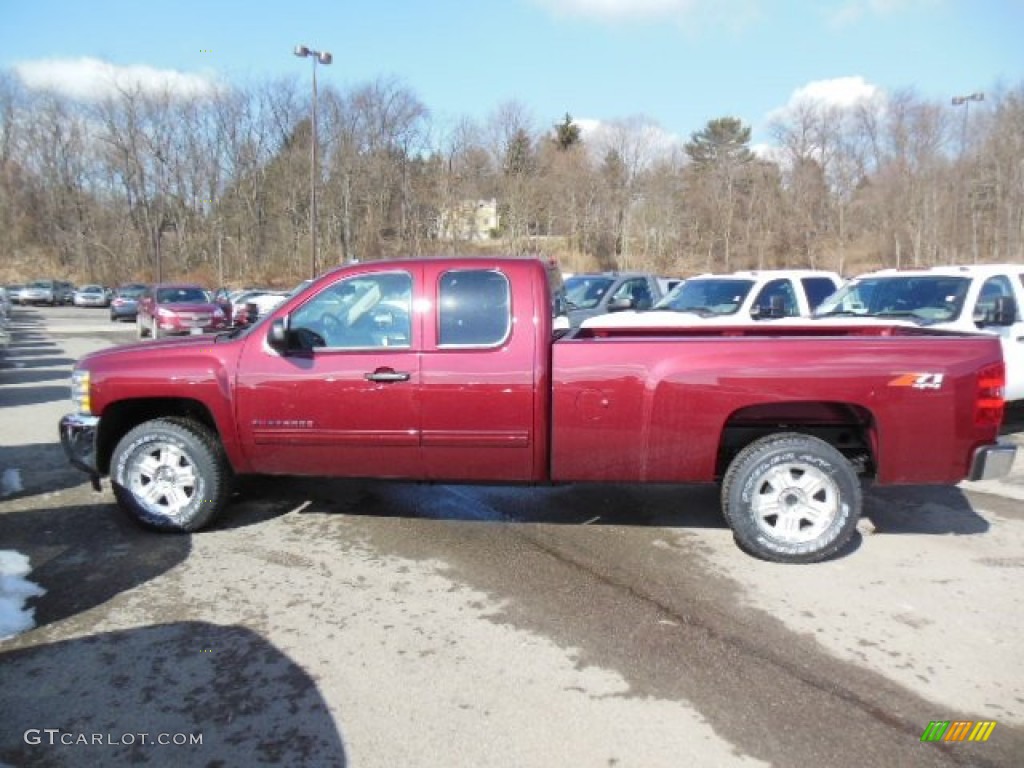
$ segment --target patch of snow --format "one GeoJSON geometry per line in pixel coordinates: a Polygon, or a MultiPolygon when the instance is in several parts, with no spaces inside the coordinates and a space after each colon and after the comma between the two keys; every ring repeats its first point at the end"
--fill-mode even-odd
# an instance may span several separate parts
{"type": "Polygon", "coordinates": [[[21,480],[20,471],[16,468],[6,468],[0,476],[0,497],[5,497],[24,490],[21,480]]]}
{"type": "Polygon", "coordinates": [[[47,591],[25,578],[30,572],[29,557],[14,550],[0,550],[0,641],[35,627],[34,608],[25,608],[25,601],[30,598],[44,595],[47,591]]]}

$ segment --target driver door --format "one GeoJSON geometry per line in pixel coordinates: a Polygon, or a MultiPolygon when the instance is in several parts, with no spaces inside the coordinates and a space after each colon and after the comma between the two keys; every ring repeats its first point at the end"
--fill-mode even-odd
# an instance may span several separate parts
{"type": "Polygon", "coordinates": [[[271,348],[266,340],[269,322],[255,328],[245,345],[238,365],[237,414],[240,436],[255,473],[348,477],[420,477],[421,467],[419,395],[421,378],[419,349],[421,329],[412,312],[414,288],[421,280],[419,268],[345,275],[324,287],[290,312],[290,335],[299,346],[283,354],[271,348]]]}

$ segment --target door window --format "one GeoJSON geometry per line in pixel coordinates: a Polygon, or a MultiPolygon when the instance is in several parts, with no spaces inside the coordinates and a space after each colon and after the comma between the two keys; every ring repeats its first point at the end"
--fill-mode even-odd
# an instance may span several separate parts
{"type": "Polygon", "coordinates": [[[407,348],[411,346],[411,311],[412,277],[407,272],[388,272],[354,276],[337,282],[324,289],[292,314],[290,326],[292,334],[309,337],[310,346],[334,349],[361,349],[383,347],[407,348]]]}
{"type": "Polygon", "coordinates": [[[773,300],[777,302],[781,301],[784,316],[790,317],[799,314],[794,290],[789,280],[785,279],[778,279],[769,282],[762,290],[755,303],[755,307],[759,308],[763,316],[771,316],[771,311],[773,300]]]}
{"type": "Polygon", "coordinates": [[[611,297],[611,301],[622,299],[629,299],[633,309],[650,309],[653,304],[653,298],[650,288],[646,279],[640,278],[625,280],[611,297]]]}
{"type": "MultiPolygon", "coordinates": [[[[1003,275],[998,275],[990,278],[982,285],[977,302],[974,309],[973,318],[974,322],[983,323],[993,315],[996,299],[1002,296],[1013,297],[1013,290],[1009,278],[1003,275]]],[[[1019,307],[1018,309],[1018,320],[1019,318],[1019,307]]]]}

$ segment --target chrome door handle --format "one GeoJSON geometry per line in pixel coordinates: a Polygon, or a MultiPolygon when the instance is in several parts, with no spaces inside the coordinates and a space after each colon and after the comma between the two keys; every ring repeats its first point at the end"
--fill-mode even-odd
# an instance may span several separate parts
{"type": "Polygon", "coordinates": [[[411,378],[411,374],[407,372],[399,372],[388,369],[386,370],[378,370],[373,372],[365,373],[364,378],[369,381],[382,382],[396,382],[407,381],[411,378]]]}

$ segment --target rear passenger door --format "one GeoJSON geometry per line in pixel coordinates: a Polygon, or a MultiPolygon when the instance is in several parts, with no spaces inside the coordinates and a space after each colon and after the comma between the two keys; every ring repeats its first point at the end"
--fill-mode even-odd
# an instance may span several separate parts
{"type": "MultiPolygon", "coordinates": [[[[426,478],[440,480],[527,481],[534,477],[536,441],[546,439],[534,422],[535,396],[541,397],[539,387],[549,387],[549,383],[537,381],[546,366],[537,365],[538,335],[528,311],[536,306],[517,308],[510,274],[486,265],[451,268],[450,263],[439,262],[426,268],[425,283],[434,303],[433,323],[425,323],[420,396],[422,453],[426,478]],[[518,316],[525,324],[517,328],[514,318],[518,316]]],[[[549,312],[546,294],[537,299],[527,292],[517,298],[524,303],[541,302],[541,311],[549,312]]],[[[518,278],[529,286],[529,275],[518,278]]]]}

